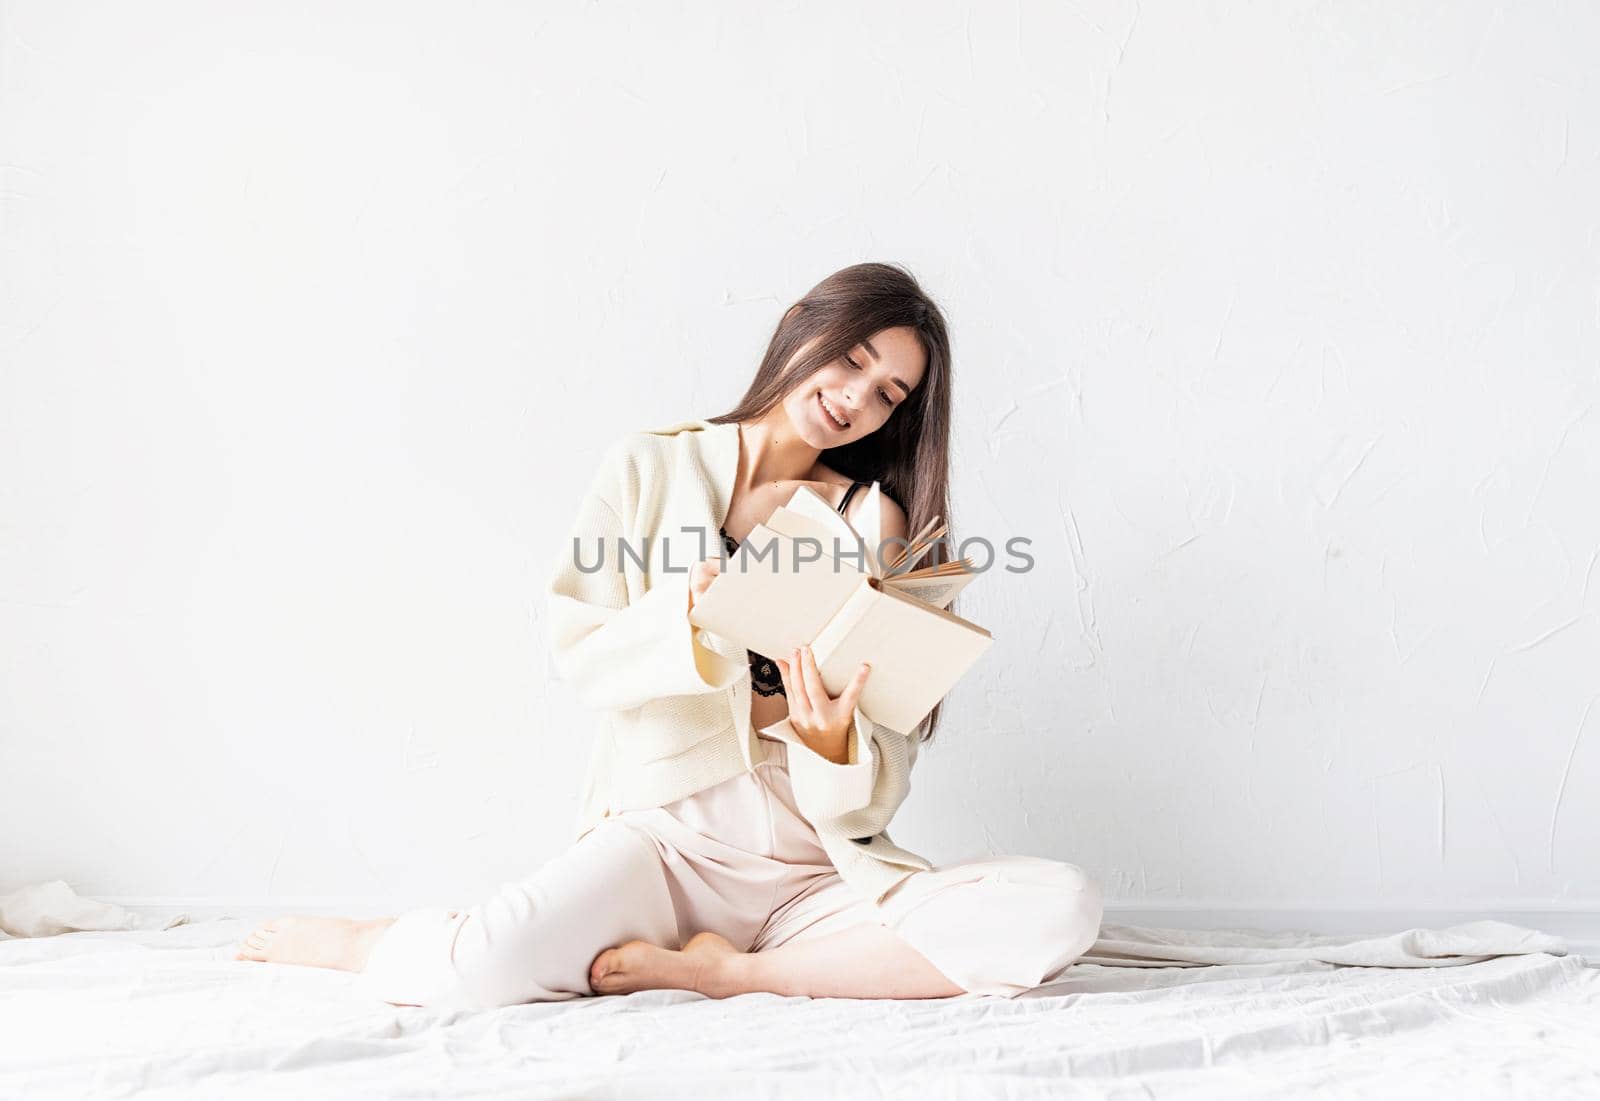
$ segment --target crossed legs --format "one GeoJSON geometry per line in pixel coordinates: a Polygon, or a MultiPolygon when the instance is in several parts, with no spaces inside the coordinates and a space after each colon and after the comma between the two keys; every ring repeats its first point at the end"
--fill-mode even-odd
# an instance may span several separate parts
{"type": "Polygon", "coordinates": [[[749,930],[700,930],[685,937],[678,924],[679,903],[653,843],[632,829],[599,827],[523,881],[505,884],[490,900],[465,910],[426,908],[372,920],[294,916],[270,919],[247,935],[235,958],[306,965],[359,972],[368,991],[391,1004],[485,1007],[659,988],[695,990],[716,998],[757,991],[810,996],[897,998],[947,997],[964,992],[893,931],[873,922],[759,952],[743,952],[724,932],[748,944],[766,914],[755,915],[749,930]]]}
{"type": "MultiPolygon", "coordinates": [[[[1098,932],[1101,905],[1096,887],[1074,866],[1036,857],[1007,857],[965,862],[910,876],[877,906],[857,901],[836,873],[775,917],[749,913],[747,925],[699,929],[683,883],[669,877],[654,841],[625,826],[602,824],[523,881],[508,883],[485,902],[465,910],[426,908],[375,920],[296,917],[269,920],[247,936],[236,958],[328,967],[358,972],[368,993],[396,1005],[488,1007],[654,989],[687,989],[717,998],[758,991],[794,996],[911,999],[951,997],[968,992],[1011,996],[1052,979],[1090,946],[1098,932]]],[[[694,879],[694,893],[709,888],[694,879]]]]}

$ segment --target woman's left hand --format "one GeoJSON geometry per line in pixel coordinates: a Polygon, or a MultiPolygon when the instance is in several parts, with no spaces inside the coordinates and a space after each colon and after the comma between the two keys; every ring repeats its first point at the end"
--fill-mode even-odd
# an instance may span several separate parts
{"type": "Polygon", "coordinates": [[[848,735],[858,700],[870,671],[870,665],[864,661],[838,698],[831,697],[824,686],[810,646],[803,646],[791,651],[790,660],[776,660],[788,703],[788,720],[791,727],[807,746],[834,763],[847,763],[848,735]]]}

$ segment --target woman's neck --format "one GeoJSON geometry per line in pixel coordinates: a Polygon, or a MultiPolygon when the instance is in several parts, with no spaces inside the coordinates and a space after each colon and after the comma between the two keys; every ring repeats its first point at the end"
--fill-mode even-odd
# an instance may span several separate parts
{"type": "Polygon", "coordinates": [[[739,474],[739,489],[746,490],[781,482],[807,480],[815,467],[821,452],[798,435],[781,403],[758,421],[740,424],[739,428],[743,442],[741,466],[739,474]]]}

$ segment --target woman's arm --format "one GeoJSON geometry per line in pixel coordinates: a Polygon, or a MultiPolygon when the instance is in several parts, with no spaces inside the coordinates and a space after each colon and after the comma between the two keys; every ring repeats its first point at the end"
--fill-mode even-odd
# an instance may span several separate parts
{"type": "MultiPolygon", "coordinates": [[[[777,662],[790,704],[791,716],[764,730],[782,729],[779,736],[796,748],[789,753],[789,769],[797,804],[818,831],[857,838],[874,836],[886,827],[910,789],[909,774],[916,761],[922,723],[908,735],[874,723],[855,705],[865,681],[860,671],[835,699],[826,692],[809,648],[802,647],[798,666],[781,659],[777,662]],[[847,712],[851,719],[841,738],[834,734],[847,712]]],[[[906,539],[907,521],[904,511],[892,498],[882,497],[881,539],[906,539]]]]}
{"type": "Polygon", "coordinates": [[[659,698],[722,691],[735,682],[746,666],[700,644],[698,628],[689,623],[689,573],[657,572],[649,589],[631,558],[624,569],[618,541],[639,539],[640,533],[628,532],[622,520],[621,478],[627,441],[609,452],[585,497],[546,589],[551,654],[560,678],[570,684],[584,705],[601,710],[627,710],[659,698]],[[604,546],[606,563],[599,569],[588,573],[578,569],[579,548],[586,563],[592,563],[604,546]]]}

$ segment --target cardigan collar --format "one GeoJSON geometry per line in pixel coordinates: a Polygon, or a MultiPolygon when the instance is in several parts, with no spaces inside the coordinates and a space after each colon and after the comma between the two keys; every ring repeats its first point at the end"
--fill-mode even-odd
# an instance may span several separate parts
{"type": "Polygon", "coordinates": [[[716,497],[713,504],[719,526],[724,522],[731,508],[731,501],[736,482],[741,446],[741,438],[738,422],[718,423],[700,419],[677,422],[660,428],[647,430],[652,435],[675,436],[689,431],[701,434],[694,442],[698,446],[702,456],[702,465],[710,475],[716,497]]]}

